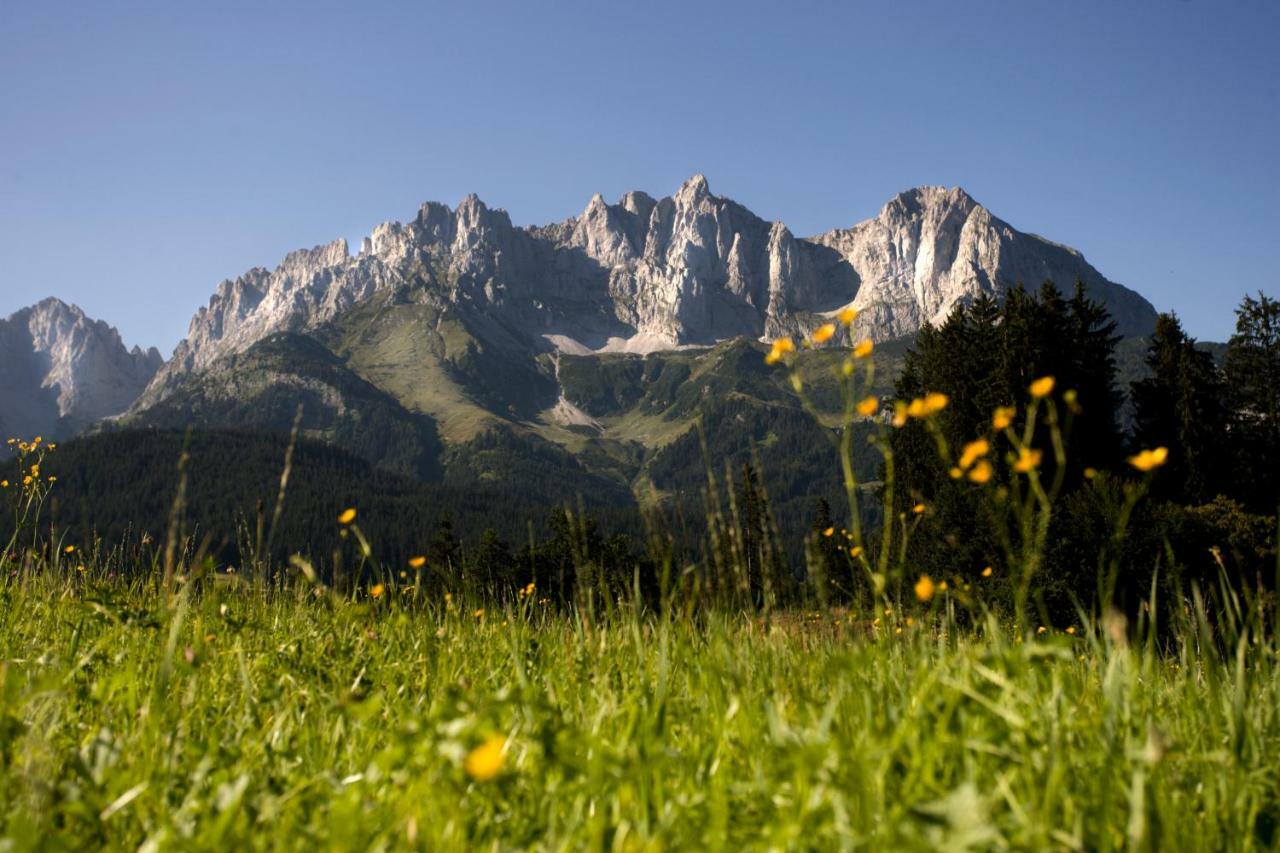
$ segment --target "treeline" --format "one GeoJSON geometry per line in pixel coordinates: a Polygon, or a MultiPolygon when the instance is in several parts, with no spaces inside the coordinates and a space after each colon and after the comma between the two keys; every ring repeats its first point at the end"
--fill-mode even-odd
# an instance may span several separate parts
{"type": "MultiPolygon", "coordinates": [[[[1244,298],[1222,365],[1196,345],[1173,314],[1160,315],[1146,351],[1147,377],[1132,384],[1133,429],[1122,431],[1119,416],[1124,397],[1116,383],[1116,327],[1101,306],[1089,300],[1080,287],[1068,300],[1050,283],[1036,293],[1014,288],[1003,301],[985,298],[958,307],[941,326],[923,328],[895,388],[902,400],[941,391],[950,401],[936,422],[949,447],[960,448],[991,431],[995,410],[1025,405],[1029,385],[1038,377],[1054,376],[1062,413],[1063,454],[1060,471],[1047,423],[1041,420],[1031,444],[1045,449],[1043,479],[1059,483],[1044,559],[1037,572],[1033,592],[1044,618],[1071,619],[1077,606],[1096,606],[1102,596],[1132,610],[1150,597],[1154,582],[1167,600],[1188,590],[1192,581],[1209,590],[1224,576],[1236,585],[1273,586],[1276,578],[1276,511],[1280,493],[1280,303],[1263,295],[1244,298]],[[1167,461],[1152,477],[1149,498],[1138,503],[1118,536],[1128,492],[1142,477],[1124,461],[1143,449],[1168,447],[1167,461]]],[[[1008,594],[1016,574],[1005,549],[1013,471],[999,444],[991,454],[994,488],[981,493],[938,455],[935,437],[920,422],[910,422],[891,436],[898,481],[894,509],[899,515],[924,506],[908,548],[907,564],[934,577],[1008,594]]],[[[833,575],[851,576],[837,552],[833,575]]]]}
{"type": "MultiPolygon", "coordinates": [[[[403,567],[411,557],[431,553],[435,565],[459,572],[475,562],[477,549],[490,556],[501,556],[555,537],[568,505],[576,515],[590,516],[590,529],[609,529],[613,544],[642,537],[645,529],[638,510],[612,493],[569,497],[552,485],[540,494],[523,486],[504,488],[503,483],[427,483],[377,468],[359,456],[329,444],[300,439],[294,445],[287,488],[281,502],[280,481],[291,439],[287,434],[215,430],[142,429],[103,433],[64,443],[46,457],[40,475],[56,477],[37,528],[26,533],[44,548],[75,546],[80,553],[129,549],[132,569],[146,570],[152,563],[135,555],[164,547],[182,486],[176,531],[190,550],[203,549],[220,567],[243,571],[255,563],[283,567],[293,553],[302,554],[323,569],[334,564],[334,555],[349,555],[352,544],[335,519],[345,508],[358,507],[358,522],[373,552],[370,565],[403,567]]],[[[17,494],[22,477],[12,462],[0,468],[0,479],[10,483],[5,500],[17,494]]],[[[11,512],[0,513],[0,537],[7,542],[15,523],[11,512]]],[[[515,575],[508,566],[487,567],[485,576],[515,575]]]]}

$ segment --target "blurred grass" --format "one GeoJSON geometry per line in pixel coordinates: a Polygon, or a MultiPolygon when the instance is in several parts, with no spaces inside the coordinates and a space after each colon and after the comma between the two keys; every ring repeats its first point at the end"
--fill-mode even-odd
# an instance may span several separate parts
{"type": "Polygon", "coordinates": [[[980,849],[1265,849],[1275,847],[1280,816],[1280,679],[1274,640],[1244,625],[1230,638],[1192,617],[1160,651],[1116,626],[1018,636],[992,619],[964,629],[951,621],[946,593],[910,613],[902,609],[860,623],[839,612],[797,612],[766,619],[709,612],[663,616],[622,607],[603,614],[556,611],[533,595],[499,607],[414,597],[403,589],[341,598],[303,584],[273,592],[225,575],[185,585],[167,602],[156,584],[120,581],[65,565],[0,581],[0,832],[10,849],[105,847],[158,849],[319,848],[759,849],[763,848],[980,849]],[[466,754],[495,734],[507,738],[502,771],[491,781],[474,781],[463,769],[466,754]]]}

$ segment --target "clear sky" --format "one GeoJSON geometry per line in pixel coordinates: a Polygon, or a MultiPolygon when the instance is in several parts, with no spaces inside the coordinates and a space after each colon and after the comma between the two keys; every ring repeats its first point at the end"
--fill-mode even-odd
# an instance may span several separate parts
{"type": "Polygon", "coordinates": [[[1175,309],[1198,338],[1223,340],[1231,333],[1234,306],[1245,291],[1280,292],[1280,3],[1264,0],[1132,2],[776,2],[248,3],[53,3],[0,0],[0,316],[54,294],[119,327],[127,341],[171,349],[218,282],[256,265],[273,266],[291,249],[365,234],[380,221],[411,218],[423,199],[455,203],[472,190],[525,225],[577,215],[596,190],[611,199],[632,188],[667,195],[695,171],[707,174],[712,189],[805,236],[870,217],[896,192],[920,184],[960,185],[1011,225],[1079,248],[1106,276],[1142,291],[1160,310],[1175,309]]]}

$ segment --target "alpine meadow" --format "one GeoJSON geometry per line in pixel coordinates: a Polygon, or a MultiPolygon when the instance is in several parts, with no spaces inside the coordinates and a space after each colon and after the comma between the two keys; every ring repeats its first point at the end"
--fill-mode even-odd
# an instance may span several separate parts
{"type": "Polygon", "coordinates": [[[0,150],[13,165],[0,182],[0,517],[0,850],[1280,850],[1280,302],[1274,294],[1276,157],[1272,43],[1280,20],[1270,9],[967,6],[658,4],[643,14],[597,4],[460,6],[384,3],[360,11],[315,6],[3,10],[0,40],[0,150]],[[424,201],[406,220],[361,225],[426,189],[461,202],[424,201]],[[1090,255],[1002,220],[993,210],[1078,238],[1090,255]],[[635,175],[669,194],[629,189],[635,175]]]}

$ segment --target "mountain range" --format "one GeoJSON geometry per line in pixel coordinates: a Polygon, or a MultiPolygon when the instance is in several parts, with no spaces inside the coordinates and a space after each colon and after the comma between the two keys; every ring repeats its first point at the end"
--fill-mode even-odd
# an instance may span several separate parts
{"type": "MultiPolygon", "coordinates": [[[[1113,314],[1121,334],[1144,334],[1154,325],[1155,311],[1142,296],[1105,278],[1075,250],[1013,229],[959,188],[921,187],[894,196],[870,221],[800,239],[781,223],[765,221],[735,201],[714,195],[700,174],[663,199],[632,191],[612,205],[596,194],[579,216],[541,227],[516,227],[507,213],[468,195],[456,208],[429,201],[410,222],[380,224],[353,255],[345,240],[291,253],[274,269],[256,268],[220,284],[167,363],[154,351],[126,350],[114,330],[53,299],[0,321],[0,389],[7,401],[0,422],[7,434],[70,435],[106,418],[109,428],[189,426],[288,430],[300,405],[306,435],[339,444],[389,471],[447,483],[518,481],[610,501],[697,488],[697,420],[719,446],[754,452],[782,434],[779,423],[795,421],[787,435],[825,446],[781,378],[760,363],[760,342],[785,335],[804,335],[848,306],[859,310],[857,324],[831,342],[832,348],[861,336],[884,342],[907,341],[923,324],[941,322],[956,304],[1021,283],[1035,286],[1048,279],[1067,289],[1078,281],[1113,314]]],[[[791,448],[785,465],[805,469],[806,448],[791,448]]],[[[893,362],[904,347],[879,347],[879,357],[893,362]]]]}

